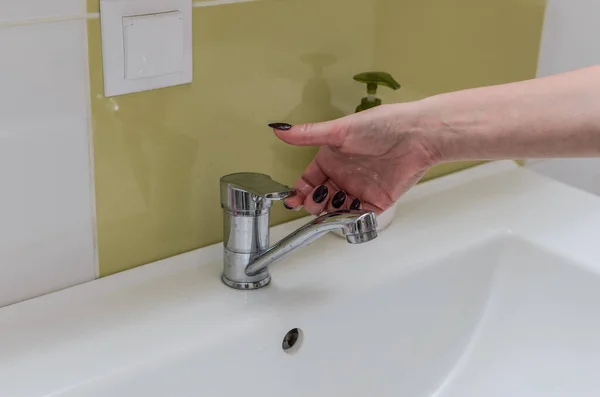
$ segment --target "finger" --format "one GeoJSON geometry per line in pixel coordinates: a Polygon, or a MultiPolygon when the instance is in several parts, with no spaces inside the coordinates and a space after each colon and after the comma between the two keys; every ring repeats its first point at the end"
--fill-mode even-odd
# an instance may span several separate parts
{"type": "Polygon", "coordinates": [[[284,205],[287,209],[294,210],[300,210],[307,196],[314,190],[314,187],[303,179],[301,178],[295,183],[294,188],[295,194],[292,196],[284,200],[284,205]]]}
{"type": "Polygon", "coordinates": [[[361,200],[357,197],[350,194],[343,190],[346,196],[341,206],[337,207],[335,206],[340,204],[339,200],[341,197],[341,193],[339,192],[333,195],[331,200],[329,204],[328,212],[340,210],[358,210],[363,209],[363,204],[361,200]],[[338,196],[336,199],[336,195],[338,196]]]}
{"type": "Polygon", "coordinates": [[[332,212],[340,210],[363,210],[370,211],[374,212],[379,215],[385,210],[373,204],[368,202],[364,202],[360,199],[356,197],[349,194],[342,190],[337,190],[336,193],[331,195],[331,199],[327,207],[327,212],[332,212]],[[345,199],[341,199],[345,193],[345,199]],[[343,200],[343,203],[339,202],[343,200]]]}
{"type": "Polygon", "coordinates": [[[315,187],[326,182],[328,178],[327,176],[315,160],[313,160],[306,168],[301,177],[303,179],[308,183],[314,187],[315,187]]]}
{"type": "Polygon", "coordinates": [[[285,200],[284,204],[286,208],[299,210],[305,200],[318,185],[325,183],[328,178],[314,159],[307,167],[299,180],[295,182],[294,188],[297,192],[296,196],[290,198],[285,200]]]}
{"type": "Polygon", "coordinates": [[[340,147],[345,138],[349,123],[348,116],[338,119],[317,123],[312,123],[293,126],[285,123],[272,123],[268,125],[275,130],[274,132],[277,137],[288,144],[300,146],[327,146],[340,147]]]}
{"type": "Polygon", "coordinates": [[[347,205],[349,210],[358,210],[362,209],[362,203],[360,199],[349,195],[347,199],[347,205]]]}
{"type": "Polygon", "coordinates": [[[292,197],[287,199],[283,202],[283,205],[286,209],[296,211],[300,211],[303,207],[304,196],[299,194],[297,194],[292,197]]]}
{"type": "Polygon", "coordinates": [[[314,215],[318,215],[322,213],[326,209],[330,199],[330,193],[332,190],[331,186],[327,183],[317,186],[305,200],[304,203],[304,208],[310,213],[314,215]]]}
{"type": "MultiPolygon", "coordinates": [[[[362,210],[371,211],[379,214],[385,210],[371,203],[366,202],[355,196],[346,193],[346,199],[344,205],[338,209],[353,210],[362,210]]],[[[333,197],[330,204],[334,201],[333,197]]]]}
{"type": "Polygon", "coordinates": [[[345,206],[347,206],[349,210],[362,210],[374,212],[378,214],[382,213],[385,210],[372,204],[368,202],[363,202],[361,199],[348,195],[345,206]]]}
{"type": "Polygon", "coordinates": [[[331,199],[327,207],[327,212],[332,212],[349,208],[349,204],[348,195],[346,191],[338,189],[332,193],[331,199]]]}

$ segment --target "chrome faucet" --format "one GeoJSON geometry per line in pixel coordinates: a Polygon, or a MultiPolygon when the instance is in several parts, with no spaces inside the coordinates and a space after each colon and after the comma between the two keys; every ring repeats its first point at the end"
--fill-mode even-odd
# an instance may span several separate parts
{"type": "Polygon", "coordinates": [[[337,211],[320,216],[286,236],[269,248],[269,221],[270,209],[273,200],[282,200],[295,194],[293,189],[274,181],[267,175],[255,173],[237,173],[223,176],[220,181],[221,205],[223,209],[224,261],[222,279],[225,284],[236,289],[257,289],[268,285],[271,279],[268,270],[268,266],[293,251],[309,244],[331,231],[341,229],[348,243],[355,244],[371,241],[377,237],[377,228],[376,215],[372,212],[360,210],[337,211]]]}

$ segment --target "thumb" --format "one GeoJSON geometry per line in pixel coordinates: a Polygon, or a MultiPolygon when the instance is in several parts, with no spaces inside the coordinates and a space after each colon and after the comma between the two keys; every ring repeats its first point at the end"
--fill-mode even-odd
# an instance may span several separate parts
{"type": "Polygon", "coordinates": [[[280,139],[289,144],[300,146],[327,146],[340,147],[344,141],[350,126],[350,115],[334,120],[316,123],[311,123],[292,126],[285,123],[272,123],[268,126],[273,128],[276,136],[280,139]]]}

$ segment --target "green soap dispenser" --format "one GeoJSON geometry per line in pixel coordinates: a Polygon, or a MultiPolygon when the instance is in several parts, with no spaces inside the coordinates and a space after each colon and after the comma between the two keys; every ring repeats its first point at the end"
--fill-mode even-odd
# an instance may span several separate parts
{"type": "Polygon", "coordinates": [[[382,103],[381,99],[375,96],[377,91],[378,86],[385,86],[394,90],[398,90],[401,86],[389,73],[383,72],[365,72],[353,76],[353,80],[367,84],[367,96],[362,98],[360,105],[357,106],[355,113],[356,113],[381,105],[382,103]]]}

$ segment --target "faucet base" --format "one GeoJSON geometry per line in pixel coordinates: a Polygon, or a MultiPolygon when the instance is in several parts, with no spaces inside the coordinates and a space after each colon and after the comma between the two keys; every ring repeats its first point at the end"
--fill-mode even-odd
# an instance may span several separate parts
{"type": "Polygon", "coordinates": [[[253,290],[262,288],[268,285],[272,279],[268,274],[264,279],[252,282],[244,282],[234,281],[229,279],[222,274],[221,278],[224,284],[232,288],[240,290],[253,290]]]}

